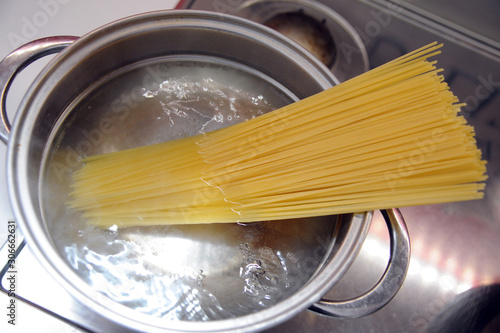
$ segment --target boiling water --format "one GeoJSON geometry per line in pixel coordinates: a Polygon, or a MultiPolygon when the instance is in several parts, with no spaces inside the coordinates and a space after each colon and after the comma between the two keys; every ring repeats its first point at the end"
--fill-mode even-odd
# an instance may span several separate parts
{"type": "Polygon", "coordinates": [[[81,158],[87,155],[120,150],[189,136],[213,130],[253,118],[291,102],[294,97],[277,83],[242,67],[196,59],[189,61],[174,59],[140,65],[126,69],[95,85],[68,107],[68,111],[51,143],[51,150],[46,152],[47,160],[44,181],[41,185],[44,216],[60,251],[81,278],[94,288],[117,302],[145,313],[174,320],[206,321],[235,317],[258,311],[284,300],[299,289],[312,275],[328,251],[335,220],[331,218],[239,224],[222,224],[102,229],[89,226],[81,216],[66,208],[72,172],[81,167],[81,158]]]}

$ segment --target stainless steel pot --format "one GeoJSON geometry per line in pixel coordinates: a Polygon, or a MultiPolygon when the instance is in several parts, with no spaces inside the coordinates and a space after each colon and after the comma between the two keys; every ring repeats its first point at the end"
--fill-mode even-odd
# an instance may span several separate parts
{"type": "Polygon", "coordinates": [[[341,301],[320,300],[350,266],[363,242],[371,221],[371,212],[293,221],[282,221],[245,225],[167,227],[101,230],[88,227],[83,219],[65,206],[73,171],[79,167],[81,155],[120,149],[184,136],[196,131],[230,125],[235,116],[240,121],[325,89],[337,83],[330,71],[299,46],[270,29],[243,19],[214,13],[190,11],[168,11],[142,14],[115,22],[82,37],[55,37],[34,41],[13,52],[0,63],[0,84],[2,88],[2,140],[8,143],[8,186],[14,213],[28,244],[42,265],[84,307],[93,314],[95,324],[86,328],[97,331],[200,332],[242,332],[259,330],[277,324],[308,308],[320,313],[343,317],[360,317],[380,309],[396,294],[404,279],[409,263],[409,239],[403,219],[396,209],[384,211],[391,238],[391,258],[385,273],[373,288],[359,298],[341,301]],[[34,81],[22,102],[11,131],[5,108],[5,98],[12,80],[28,64],[44,55],[61,51],[34,81]],[[232,98],[244,106],[257,107],[256,113],[239,111],[223,114],[232,98]],[[175,95],[174,109],[166,109],[166,97],[175,95]],[[226,96],[224,102],[211,100],[214,94],[226,96]],[[183,285],[172,284],[172,278],[189,281],[183,285]],[[187,93],[194,105],[183,104],[187,93]],[[161,97],[155,108],[150,103],[161,97]]]}

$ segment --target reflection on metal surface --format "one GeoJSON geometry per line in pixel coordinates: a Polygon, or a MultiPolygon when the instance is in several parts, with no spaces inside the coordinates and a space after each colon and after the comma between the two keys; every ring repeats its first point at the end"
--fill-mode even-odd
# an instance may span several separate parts
{"type": "Polygon", "coordinates": [[[390,254],[387,267],[382,275],[372,288],[354,297],[340,300],[328,300],[324,298],[309,308],[311,310],[319,313],[341,318],[358,318],[367,316],[379,310],[392,300],[399,290],[403,283],[408,269],[410,258],[410,245],[407,228],[403,217],[398,209],[380,210],[389,231],[390,254]]]}
{"type": "MultiPolygon", "coordinates": [[[[492,289],[486,288],[500,283],[500,160],[500,50],[498,41],[499,23],[495,13],[500,12],[500,3],[488,0],[484,2],[471,4],[466,1],[433,1],[421,0],[409,1],[375,0],[321,0],[317,1],[295,1],[307,4],[319,4],[327,6],[345,19],[359,36],[368,53],[370,66],[375,67],[407,52],[433,41],[444,42],[443,52],[438,61],[451,88],[466,105],[462,110],[469,123],[475,127],[479,146],[488,162],[489,178],[484,199],[479,201],[429,206],[410,207],[401,209],[408,226],[412,247],[412,255],[408,274],[401,290],[387,306],[372,315],[354,320],[332,319],[306,312],[279,326],[266,332],[421,332],[447,332],[441,324],[451,310],[464,307],[460,300],[475,290],[482,289],[482,294],[491,296],[492,289]]],[[[344,277],[326,296],[330,298],[346,298],[355,296],[373,286],[381,275],[388,259],[388,238],[380,216],[375,216],[370,232],[358,257],[344,277]]],[[[491,297],[481,297],[481,306],[486,306],[491,313],[490,318],[474,316],[462,316],[460,321],[462,331],[457,330],[449,332],[463,332],[472,327],[482,333],[499,331],[498,325],[500,309],[493,304],[491,297]]],[[[217,0],[199,1],[185,3],[189,8],[211,10],[236,15],[240,7],[252,1],[217,0]]],[[[349,55],[352,49],[346,47],[336,49],[339,55],[349,55]]],[[[466,307],[472,314],[479,308],[466,307]]]]}
{"type": "Polygon", "coordinates": [[[465,35],[476,38],[486,44],[493,45],[500,48],[500,23],[498,20],[498,2],[494,0],[484,0],[479,3],[467,1],[460,1],[458,5],[457,0],[443,0],[439,1],[425,0],[402,0],[401,4],[422,15],[435,18],[465,35]]]}

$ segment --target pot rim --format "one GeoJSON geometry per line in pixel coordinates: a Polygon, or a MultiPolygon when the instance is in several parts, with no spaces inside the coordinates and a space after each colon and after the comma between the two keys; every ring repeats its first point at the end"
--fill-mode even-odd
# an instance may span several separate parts
{"type": "Polygon", "coordinates": [[[144,314],[117,303],[106,296],[92,289],[90,285],[81,280],[56,249],[48,234],[49,232],[37,214],[37,203],[27,199],[30,183],[25,175],[29,174],[27,162],[29,158],[27,144],[30,139],[26,134],[32,129],[37,104],[49,90],[44,85],[57,67],[67,68],[72,65],[67,63],[75,53],[87,52],[91,44],[94,51],[114,38],[120,38],[139,29],[146,32],[160,27],[163,22],[183,27],[205,23],[208,28],[217,29],[226,33],[240,33],[253,38],[265,38],[274,46],[279,47],[289,56],[296,57],[321,73],[325,85],[339,83],[328,69],[304,49],[271,29],[245,19],[225,14],[190,10],[167,10],[134,15],[108,24],[89,33],[64,50],[47,65],[31,86],[22,101],[14,122],[8,144],[7,161],[8,188],[12,207],[22,233],[35,256],[55,280],[59,282],[70,294],[86,307],[120,325],[124,325],[129,329],[139,331],[150,331],[225,332],[259,330],[276,324],[289,318],[310,306],[312,302],[319,300],[338,280],[356,256],[368,231],[372,214],[368,212],[353,215],[356,223],[351,223],[349,241],[339,247],[339,260],[333,260],[325,265],[324,269],[292,296],[268,309],[236,318],[203,322],[167,321],[144,314]]]}

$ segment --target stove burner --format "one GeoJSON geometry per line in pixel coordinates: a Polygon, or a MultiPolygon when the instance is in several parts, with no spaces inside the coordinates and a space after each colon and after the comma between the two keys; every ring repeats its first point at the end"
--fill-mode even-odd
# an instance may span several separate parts
{"type": "Polygon", "coordinates": [[[258,0],[254,1],[244,1],[238,6],[234,1],[235,7],[227,12],[268,26],[297,42],[308,50],[327,66],[339,81],[342,82],[363,73],[369,69],[368,55],[360,35],[346,19],[329,7],[315,1],[279,0],[258,0]]]}
{"type": "Polygon", "coordinates": [[[301,12],[285,13],[278,14],[263,23],[270,27],[297,42],[308,50],[327,66],[331,67],[334,63],[336,56],[336,50],[334,41],[325,25],[325,20],[319,22],[315,19],[301,12]]]}

